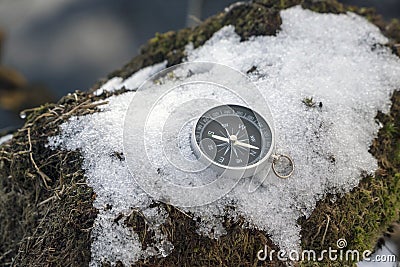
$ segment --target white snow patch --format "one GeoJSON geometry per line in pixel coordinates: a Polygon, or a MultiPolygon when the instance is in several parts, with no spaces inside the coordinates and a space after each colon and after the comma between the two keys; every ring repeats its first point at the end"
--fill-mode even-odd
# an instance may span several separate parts
{"type": "Polygon", "coordinates": [[[144,81],[165,68],[167,64],[167,61],[143,68],[135,73],[130,77],[124,80],[120,77],[114,77],[109,80],[93,93],[98,96],[102,94],[107,91],[108,92],[113,92],[120,89],[124,87],[128,90],[134,90],[138,88],[144,81]]]}
{"type": "Polygon", "coordinates": [[[12,139],[13,135],[11,134],[7,135],[6,135],[2,137],[0,137],[0,145],[6,142],[7,142],[12,139]]]}
{"type": "MultiPolygon", "coordinates": [[[[379,45],[388,42],[375,26],[353,13],[339,15],[329,14],[320,14],[294,7],[281,12],[282,20],[281,31],[275,36],[260,36],[241,43],[232,26],[221,29],[204,45],[197,49],[187,48],[188,61],[211,61],[225,64],[245,73],[255,65],[256,71],[248,75],[257,85],[269,104],[274,117],[278,151],[289,152],[296,164],[296,173],[288,180],[271,179],[254,193],[249,193],[244,180],[226,197],[206,206],[184,209],[202,219],[197,232],[216,238],[225,233],[222,222],[224,215],[234,217],[241,215],[248,220],[249,226],[263,230],[270,234],[273,241],[283,249],[298,249],[300,245],[300,228],[296,221],[301,215],[309,216],[318,201],[327,193],[345,193],[358,185],[361,171],[372,173],[377,167],[377,163],[368,150],[379,128],[374,118],[378,109],[387,112],[390,105],[390,95],[400,84],[400,60],[391,54],[390,50],[379,45]],[[301,101],[310,96],[318,103],[322,101],[322,108],[308,108],[301,101]],[[236,211],[225,211],[226,204],[235,204],[236,211]]],[[[166,256],[174,246],[161,233],[159,226],[168,216],[164,209],[154,210],[150,208],[152,199],[140,189],[128,170],[126,163],[114,155],[123,151],[122,140],[124,115],[135,92],[128,92],[121,95],[108,98],[109,104],[103,107],[101,112],[71,119],[62,125],[61,136],[50,138],[50,145],[72,150],[79,149],[83,155],[88,184],[93,188],[97,196],[94,205],[99,211],[92,234],[93,239],[91,267],[99,265],[102,257],[112,261],[121,260],[126,266],[138,259],[155,255],[166,256]],[[121,212],[127,216],[138,209],[154,223],[154,229],[158,229],[153,246],[144,251],[141,247],[137,234],[113,221],[121,212]],[[112,209],[104,209],[107,204],[112,205],[112,209]]],[[[116,90],[122,87],[123,81],[116,78],[108,82],[101,90],[116,90]]],[[[140,82],[135,75],[125,81],[131,90],[138,86],[140,82]]],[[[189,91],[193,98],[202,97],[195,91],[189,91]]],[[[133,173],[145,180],[147,173],[133,173]]]]}

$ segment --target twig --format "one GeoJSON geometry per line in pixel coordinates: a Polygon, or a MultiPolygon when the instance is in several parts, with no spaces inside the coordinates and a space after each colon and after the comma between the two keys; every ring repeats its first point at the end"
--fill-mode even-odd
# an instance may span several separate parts
{"type": "Polygon", "coordinates": [[[14,250],[10,250],[4,253],[0,256],[0,261],[13,251],[14,250]]]}
{"type": "Polygon", "coordinates": [[[38,206],[44,205],[45,204],[53,200],[59,199],[60,200],[62,195],[63,195],[65,189],[65,185],[63,185],[61,190],[59,192],[55,191],[55,195],[54,195],[39,203],[38,206]]]}
{"type": "MultiPolygon", "coordinates": [[[[25,251],[27,251],[29,250],[30,242],[31,239],[34,239],[34,237],[40,228],[41,230],[42,228],[42,226],[51,208],[50,205],[46,211],[46,212],[38,225],[35,229],[33,233],[33,234],[28,237],[26,237],[27,233],[26,232],[22,240],[28,239],[27,240],[25,247],[25,251]]],[[[20,254],[24,252],[20,248],[17,254],[13,259],[11,266],[15,266],[14,265],[20,254]]],[[[38,242],[34,243],[37,244],[37,243],[38,242]]],[[[44,233],[43,236],[45,235],[44,233]]]]}
{"type": "Polygon", "coordinates": [[[316,233],[312,238],[312,242],[314,242],[314,241],[320,233],[322,226],[321,224],[318,228],[317,232],[316,233]]]}
{"type": "Polygon", "coordinates": [[[49,189],[49,187],[47,183],[47,181],[51,181],[51,179],[44,173],[40,170],[35,161],[33,157],[32,148],[31,137],[30,132],[30,128],[27,128],[28,134],[29,149],[30,153],[30,157],[31,161],[35,168],[37,172],[41,177],[44,183],[46,188],[49,189]]]}
{"type": "Polygon", "coordinates": [[[186,216],[191,219],[193,219],[193,216],[191,216],[179,208],[177,207],[173,207],[176,209],[180,212],[186,216]]]}
{"type": "Polygon", "coordinates": [[[132,208],[132,211],[127,215],[125,216],[128,218],[130,218],[134,212],[135,213],[136,213],[140,215],[143,219],[146,225],[147,224],[151,224],[146,217],[141,211],[139,208],[132,208]]]}
{"type": "Polygon", "coordinates": [[[328,229],[330,222],[330,218],[327,214],[326,216],[327,218],[327,222],[325,230],[321,241],[321,245],[323,245],[325,240],[325,239],[328,229]]]}
{"type": "Polygon", "coordinates": [[[202,24],[204,22],[196,16],[194,15],[188,15],[188,18],[192,20],[193,21],[198,24],[202,24]]]}
{"type": "Polygon", "coordinates": [[[84,102],[75,107],[68,112],[57,118],[53,123],[59,122],[58,121],[63,119],[63,118],[71,116],[76,110],[81,109],[88,109],[103,105],[108,104],[108,101],[101,102],[97,103],[90,103],[89,104],[90,100],[88,100],[84,102]]]}
{"type": "Polygon", "coordinates": [[[38,204],[38,206],[44,205],[45,204],[57,198],[57,196],[55,195],[52,196],[43,201],[38,204]]]}

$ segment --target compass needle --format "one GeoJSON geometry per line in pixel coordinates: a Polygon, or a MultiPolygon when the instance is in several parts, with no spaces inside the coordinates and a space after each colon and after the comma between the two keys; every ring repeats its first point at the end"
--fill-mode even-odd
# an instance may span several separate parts
{"type": "Polygon", "coordinates": [[[244,147],[255,149],[257,149],[258,151],[259,148],[250,144],[238,141],[237,140],[234,144],[234,145],[238,145],[244,147]]]}
{"type": "Polygon", "coordinates": [[[214,134],[210,136],[213,138],[221,141],[223,141],[229,143],[229,138],[222,137],[214,134]]]}

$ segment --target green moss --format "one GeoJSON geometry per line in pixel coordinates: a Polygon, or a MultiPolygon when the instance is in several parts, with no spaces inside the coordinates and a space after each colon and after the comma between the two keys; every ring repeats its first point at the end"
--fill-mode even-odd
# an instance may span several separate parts
{"type": "Polygon", "coordinates": [[[394,154],[394,161],[396,165],[400,165],[400,143],[398,144],[397,144],[394,154]]]}
{"type": "MultiPolygon", "coordinates": [[[[165,206],[169,213],[169,217],[161,229],[162,231],[174,245],[174,250],[167,258],[151,258],[139,261],[135,266],[257,266],[257,251],[264,248],[264,243],[270,249],[277,249],[263,232],[242,228],[243,220],[233,221],[226,221],[225,226],[229,232],[229,235],[223,236],[218,240],[216,240],[201,236],[196,233],[197,226],[195,221],[187,214],[183,213],[171,206],[165,206]]],[[[286,266],[282,263],[280,263],[275,260],[271,262],[266,262],[264,266],[286,266]]],[[[143,232],[137,224],[133,228],[140,233],[143,232]]]]}
{"type": "Polygon", "coordinates": [[[397,131],[397,128],[393,122],[389,122],[391,123],[386,124],[383,129],[385,135],[387,135],[389,137],[393,137],[393,133],[394,135],[397,131]]]}
{"type": "MultiPolygon", "coordinates": [[[[236,32],[241,36],[242,40],[247,40],[250,36],[265,35],[274,35],[280,28],[281,20],[277,9],[271,9],[259,4],[251,4],[246,3],[231,8],[229,12],[218,14],[206,20],[200,25],[191,29],[187,28],[176,32],[158,33],[141,48],[140,54],[133,59],[121,69],[109,74],[108,79],[117,76],[127,78],[135,72],[144,67],[167,60],[169,66],[181,63],[185,55],[185,47],[189,42],[193,43],[195,48],[205,43],[213,34],[224,26],[229,25],[235,26],[236,32]]],[[[106,79],[97,83],[92,89],[98,88],[106,79]]]]}
{"type": "Polygon", "coordinates": [[[316,106],[316,102],[314,101],[313,97],[307,97],[303,99],[302,102],[302,103],[308,107],[314,107],[316,106]]]}
{"type": "Polygon", "coordinates": [[[335,0],[316,1],[314,0],[304,0],[302,3],[302,7],[306,9],[309,9],[316,12],[323,13],[331,13],[338,14],[343,13],[347,10],[346,9],[343,4],[340,3],[335,0]]]}
{"type": "Polygon", "coordinates": [[[96,110],[96,105],[91,105],[85,94],[76,94],[71,96],[63,98],[58,105],[53,104],[40,107],[32,110],[24,127],[15,133],[12,141],[0,147],[0,266],[7,266],[12,263],[16,266],[30,266],[59,265],[70,266],[87,265],[90,260],[90,230],[97,212],[93,207],[93,191],[86,184],[81,165],[81,160],[78,152],[63,152],[51,150],[45,147],[47,136],[54,134],[58,131],[58,125],[70,116],[91,113],[96,110]]]}

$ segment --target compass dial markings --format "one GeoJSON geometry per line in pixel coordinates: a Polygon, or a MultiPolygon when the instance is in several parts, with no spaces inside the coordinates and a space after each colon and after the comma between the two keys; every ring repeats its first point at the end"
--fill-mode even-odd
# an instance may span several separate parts
{"type": "Polygon", "coordinates": [[[206,112],[199,120],[195,127],[195,139],[197,143],[206,138],[210,138],[217,149],[217,154],[202,150],[209,159],[221,165],[236,167],[243,167],[254,164],[261,160],[271,150],[272,134],[269,125],[264,121],[259,122],[258,119],[264,120],[258,116],[251,110],[243,106],[229,105],[216,107],[206,112]]]}

